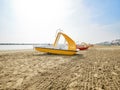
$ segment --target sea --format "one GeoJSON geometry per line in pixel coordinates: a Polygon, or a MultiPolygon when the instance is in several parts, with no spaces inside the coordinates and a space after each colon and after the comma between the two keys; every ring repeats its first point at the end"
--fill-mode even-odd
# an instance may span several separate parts
{"type": "MultiPolygon", "coordinates": [[[[38,45],[0,45],[0,51],[3,50],[18,50],[31,49],[35,49],[33,48],[37,46],[40,47],[38,46],[42,47],[46,47],[53,48],[53,45],[51,44],[42,44],[38,45]]],[[[66,46],[62,44],[58,45],[58,47],[55,47],[59,49],[65,48],[63,49],[67,49],[67,46],[66,46]]]]}
{"type": "Polygon", "coordinates": [[[19,50],[22,49],[20,50],[24,49],[22,50],[27,49],[33,49],[33,45],[0,45],[0,50],[19,50]]]}

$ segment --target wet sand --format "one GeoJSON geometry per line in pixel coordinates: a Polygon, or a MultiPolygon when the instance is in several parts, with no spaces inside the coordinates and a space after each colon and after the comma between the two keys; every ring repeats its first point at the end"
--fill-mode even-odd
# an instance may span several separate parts
{"type": "Polygon", "coordinates": [[[24,50],[4,51],[0,51],[0,90],[120,90],[120,47],[118,46],[96,46],[84,51],[80,51],[74,56],[54,55],[37,52],[33,50],[24,50]]]}

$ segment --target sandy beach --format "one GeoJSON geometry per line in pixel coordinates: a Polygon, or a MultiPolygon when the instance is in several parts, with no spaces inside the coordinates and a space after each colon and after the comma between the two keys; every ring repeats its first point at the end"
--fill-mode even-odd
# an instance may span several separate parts
{"type": "Polygon", "coordinates": [[[0,90],[120,90],[120,46],[95,46],[85,51],[79,51],[76,56],[75,54],[74,56],[54,55],[50,54],[42,53],[32,50],[18,50],[0,51],[0,90]]]}

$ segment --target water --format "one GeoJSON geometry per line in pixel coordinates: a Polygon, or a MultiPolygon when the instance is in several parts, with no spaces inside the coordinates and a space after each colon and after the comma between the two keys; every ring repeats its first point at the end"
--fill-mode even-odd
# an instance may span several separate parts
{"type": "MultiPolygon", "coordinates": [[[[54,48],[52,44],[43,44],[39,45],[0,45],[0,50],[14,50],[27,49],[32,49],[37,46],[49,48],[54,48]]],[[[58,49],[64,49],[62,48],[67,49],[67,46],[62,44],[59,45],[55,48],[58,49]]]]}
{"type": "Polygon", "coordinates": [[[33,49],[33,45],[0,45],[0,50],[13,50],[26,49],[33,49]]]}

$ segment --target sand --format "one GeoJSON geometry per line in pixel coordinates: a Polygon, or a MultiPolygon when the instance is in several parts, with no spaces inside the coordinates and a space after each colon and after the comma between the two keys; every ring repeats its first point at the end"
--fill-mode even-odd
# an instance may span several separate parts
{"type": "Polygon", "coordinates": [[[55,55],[42,53],[32,50],[24,50],[4,51],[0,51],[0,90],[120,90],[120,47],[118,46],[95,46],[85,51],[80,51],[76,54],[78,55],[73,56],[55,55]]]}

